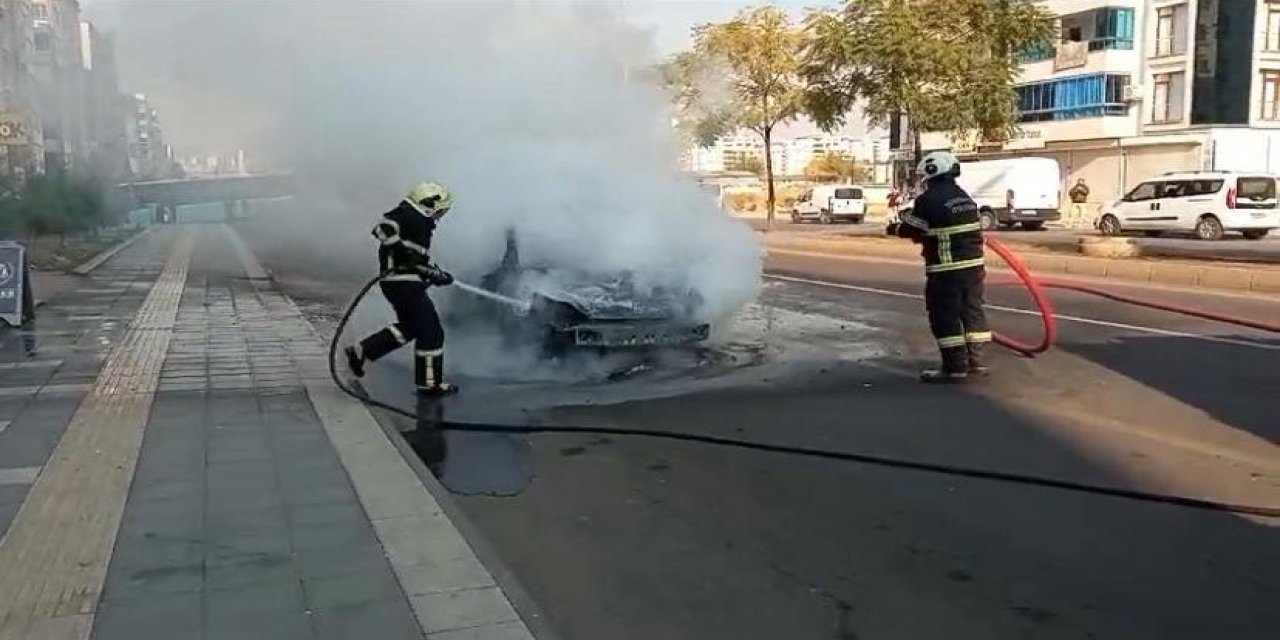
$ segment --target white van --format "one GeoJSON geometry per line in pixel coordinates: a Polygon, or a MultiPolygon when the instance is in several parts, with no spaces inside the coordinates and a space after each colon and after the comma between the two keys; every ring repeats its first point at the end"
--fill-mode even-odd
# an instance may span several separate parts
{"type": "Polygon", "coordinates": [[[1094,226],[1105,235],[1118,235],[1131,231],[1157,235],[1162,232],[1189,233],[1206,240],[1220,239],[1227,231],[1240,231],[1246,239],[1257,240],[1263,238],[1273,229],[1280,228],[1280,209],[1278,205],[1276,176],[1263,173],[1201,171],[1197,172],[1173,172],[1141,182],[1122,198],[1103,207],[1094,226]]]}
{"type": "Polygon", "coordinates": [[[824,224],[830,224],[839,220],[847,220],[859,224],[865,219],[867,207],[863,187],[856,185],[818,185],[806,191],[793,206],[791,213],[791,219],[794,224],[807,220],[816,220],[824,224]]]}
{"type": "Polygon", "coordinates": [[[1026,230],[1039,230],[1048,221],[1058,220],[1061,216],[1060,209],[1062,182],[1061,170],[1057,161],[1050,158],[1033,158],[1029,157],[968,162],[961,162],[961,172],[957,182],[979,206],[983,229],[991,229],[997,226],[1009,228],[1019,223],[1026,230]]]}

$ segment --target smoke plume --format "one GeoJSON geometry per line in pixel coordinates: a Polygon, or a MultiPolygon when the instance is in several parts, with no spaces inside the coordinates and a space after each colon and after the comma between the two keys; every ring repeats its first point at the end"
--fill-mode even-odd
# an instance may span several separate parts
{"type": "Polygon", "coordinates": [[[600,7],[513,1],[303,0],[96,0],[88,9],[118,35],[123,78],[155,102],[172,142],[180,148],[243,149],[264,165],[293,170],[306,180],[297,215],[279,215],[278,242],[300,243],[326,268],[365,275],[373,269],[371,225],[411,185],[424,179],[442,180],[455,190],[456,206],[437,234],[433,256],[461,279],[474,282],[501,260],[507,229],[516,229],[523,258],[605,273],[631,269],[643,285],[689,286],[703,298],[702,319],[721,320],[755,297],[762,255],[750,230],[724,216],[698,187],[676,172],[677,145],[666,95],[643,71],[657,60],[647,34],[600,7]]]}

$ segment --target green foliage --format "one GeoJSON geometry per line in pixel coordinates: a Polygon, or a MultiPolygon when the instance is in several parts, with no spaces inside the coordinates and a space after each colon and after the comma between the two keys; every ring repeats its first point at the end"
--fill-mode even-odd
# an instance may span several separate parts
{"type": "MultiPolygon", "coordinates": [[[[696,27],[693,33],[694,45],[691,50],[677,55],[667,67],[666,78],[674,93],[681,130],[692,140],[707,146],[720,136],[741,128],[747,128],[761,135],[768,150],[774,126],[795,118],[802,108],[805,93],[801,76],[801,53],[805,37],[802,29],[792,24],[785,13],[776,7],[762,6],[744,10],[728,22],[706,24],[696,27]]],[[[772,161],[766,154],[764,172],[768,186],[769,220],[773,219],[774,191],[772,161]]]]}
{"type": "Polygon", "coordinates": [[[7,235],[22,234],[32,237],[47,235],[64,236],[75,233],[92,232],[114,221],[109,212],[103,189],[93,181],[65,175],[36,175],[19,184],[10,179],[0,179],[0,230],[7,235]]]}
{"type": "Polygon", "coordinates": [[[843,182],[862,183],[869,182],[872,178],[872,169],[854,159],[832,153],[813,158],[805,169],[805,175],[808,179],[819,182],[843,182]]]}
{"type": "Polygon", "coordinates": [[[979,131],[987,140],[1003,140],[1016,131],[1016,103],[1012,86],[1019,74],[1017,52],[1047,43],[1052,36],[1052,17],[1033,0],[846,0],[842,9],[812,12],[805,23],[809,38],[804,51],[803,75],[808,83],[804,109],[822,128],[837,128],[857,102],[872,121],[886,122],[899,113],[907,115],[916,131],[979,131]]]}

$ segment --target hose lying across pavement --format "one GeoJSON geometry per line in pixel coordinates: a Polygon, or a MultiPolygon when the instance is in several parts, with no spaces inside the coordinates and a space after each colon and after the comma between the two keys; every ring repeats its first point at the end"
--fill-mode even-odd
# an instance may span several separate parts
{"type": "MultiPolygon", "coordinates": [[[[500,425],[464,423],[445,421],[434,426],[445,431],[527,434],[551,433],[653,438],[863,464],[1049,488],[1220,512],[1280,518],[1280,507],[1237,504],[1205,499],[1082,483],[1039,476],[910,460],[872,454],[824,450],[665,430],[598,427],[500,425]]],[[[382,279],[380,274],[368,281],[352,300],[335,328],[329,347],[329,372],[334,383],[339,389],[358,401],[416,421],[424,420],[417,413],[373,398],[356,389],[339,375],[337,366],[338,344],[355,310],[366,295],[382,279]]],[[[1041,290],[1036,300],[1044,302],[1041,311],[1046,314],[1046,335],[1042,346],[1026,350],[1031,353],[1048,349],[1056,332],[1047,298],[1041,290]]],[[[1035,295],[1039,284],[1008,249],[1001,246],[996,250],[1018,270],[1035,295]]],[[[1021,344],[1007,338],[1002,338],[1002,345],[1021,344]]]]}

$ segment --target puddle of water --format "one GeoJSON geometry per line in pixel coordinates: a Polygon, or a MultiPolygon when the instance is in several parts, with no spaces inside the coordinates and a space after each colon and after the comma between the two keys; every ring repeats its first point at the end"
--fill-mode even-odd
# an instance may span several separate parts
{"type": "Polygon", "coordinates": [[[411,428],[400,432],[415,453],[446,489],[458,495],[508,497],[517,495],[530,485],[534,477],[531,445],[526,437],[517,435],[450,431],[441,430],[438,423],[427,420],[420,420],[411,428]]]}

